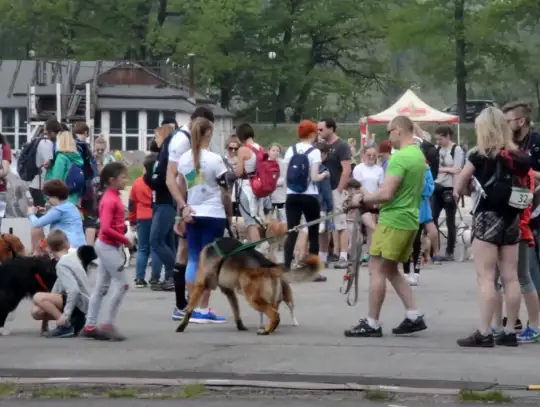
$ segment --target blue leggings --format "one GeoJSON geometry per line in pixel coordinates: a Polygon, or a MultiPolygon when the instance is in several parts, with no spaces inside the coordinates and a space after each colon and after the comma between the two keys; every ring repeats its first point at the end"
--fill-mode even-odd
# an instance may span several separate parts
{"type": "Polygon", "coordinates": [[[202,250],[205,246],[211,243],[218,238],[223,237],[226,226],[226,218],[221,218],[194,216],[194,223],[188,223],[186,228],[188,251],[188,260],[185,278],[186,282],[194,282],[197,272],[199,257],[202,250]]]}

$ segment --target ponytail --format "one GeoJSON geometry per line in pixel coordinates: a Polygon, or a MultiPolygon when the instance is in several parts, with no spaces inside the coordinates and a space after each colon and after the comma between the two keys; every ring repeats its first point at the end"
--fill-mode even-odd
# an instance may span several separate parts
{"type": "Polygon", "coordinates": [[[191,142],[192,146],[191,151],[192,151],[194,167],[196,175],[198,175],[200,170],[200,156],[202,148],[202,144],[204,137],[209,130],[212,130],[213,126],[212,122],[207,119],[203,118],[197,118],[192,122],[191,131],[191,142]]]}

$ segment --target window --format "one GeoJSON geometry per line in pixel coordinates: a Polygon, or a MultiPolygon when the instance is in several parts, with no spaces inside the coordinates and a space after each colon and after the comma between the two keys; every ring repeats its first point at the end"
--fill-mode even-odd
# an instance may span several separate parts
{"type": "Polygon", "coordinates": [[[5,132],[11,132],[11,133],[15,132],[15,109],[9,108],[5,108],[7,109],[2,109],[2,131],[5,132]]]}
{"type": "Polygon", "coordinates": [[[20,108],[19,111],[19,132],[22,132],[26,133],[27,129],[26,124],[27,126],[27,109],[25,108],[20,108]]]}
{"type": "Polygon", "coordinates": [[[110,136],[109,139],[109,149],[112,150],[123,150],[122,141],[122,137],[120,136],[110,136]]]}
{"type": "Polygon", "coordinates": [[[126,139],[126,150],[129,151],[135,151],[139,150],[139,137],[127,136],[126,139]]]}
{"type": "Polygon", "coordinates": [[[97,111],[95,112],[94,123],[94,134],[97,135],[101,133],[101,111],[97,111]]]}
{"type": "Polygon", "coordinates": [[[153,134],[155,129],[160,126],[159,115],[160,117],[160,112],[156,110],[148,110],[147,113],[147,133],[149,134],[153,134]]]}
{"type": "Polygon", "coordinates": [[[5,136],[8,143],[11,147],[13,149],[15,149],[15,135],[7,135],[5,136]]]}
{"type": "Polygon", "coordinates": [[[126,134],[139,134],[139,111],[132,110],[128,110],[127,112],[126,110],[126,134]]]}
{"type": "Polygon", "coordinates": [[[122,134],[122,111],[118,110],[111,110],[110,113],[110,133],[121,134],[122,134]]]}

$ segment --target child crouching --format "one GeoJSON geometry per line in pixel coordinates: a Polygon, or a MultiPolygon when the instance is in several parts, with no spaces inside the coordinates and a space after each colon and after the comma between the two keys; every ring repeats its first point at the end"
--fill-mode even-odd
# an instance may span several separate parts
{"type": "Polygon", "coordinates": [[[55,320],[57,327],[47,336],[59,338],[76,336],[84,325],[90,295],[87,275],[78,257],[77,252],[68,253],[70,249],[69,241],[65,233],[60,230],[52,230],[46,240],[48,249],[58,261],[56,267],[57,279],[50,293],[36,293],[33,297],[34,307],[31,314],[34,319],[43,321],[42,334],[47,334],[47,320],[55,320]]]}

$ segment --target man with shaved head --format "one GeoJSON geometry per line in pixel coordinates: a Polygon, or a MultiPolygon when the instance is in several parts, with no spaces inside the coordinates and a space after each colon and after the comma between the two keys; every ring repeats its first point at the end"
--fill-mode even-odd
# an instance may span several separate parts
{"type": "Polygon", "coordinates": [[[409,260],[416,234],[419,228],[419,209],[427,165],[424,155],[414,138],[414,127],[412,122],[407,116],[398,116],[389,123],[387,131],[390,142],[397,151],[393,154],[389,161],[383,184],[376,192],[372,193],[362,190],[360,194],[353,197],[353,204],[380,204],[378,224],[373,234],[369,252],[371,257],[369,262],[370,276],[368,318],[361,319],[359,324],[344,332],[347,337],[382,337],[382,331],[379,318],[386,291],[386,279],[390,282],[400,297],[406,309],[406,317],[400,325],[392,330],[393,334],[400,335],[421,331],[427,328],[422,315],[417,309],[413,298],[412,289],[404,277],[398,270],[398,264],[409,260]]]}

